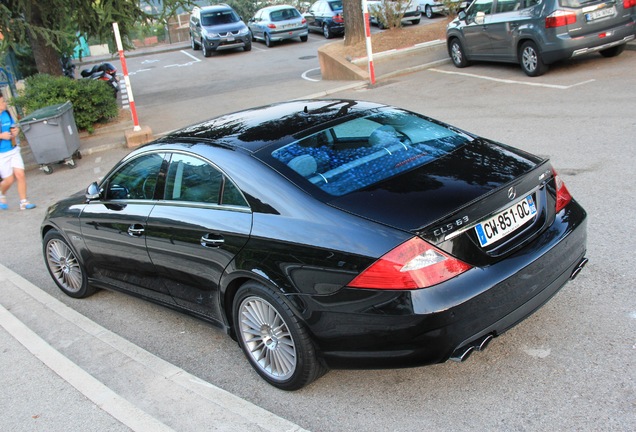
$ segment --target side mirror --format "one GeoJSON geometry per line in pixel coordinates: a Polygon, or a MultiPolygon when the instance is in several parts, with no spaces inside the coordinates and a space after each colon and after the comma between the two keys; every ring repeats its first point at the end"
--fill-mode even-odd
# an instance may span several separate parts
{"type": "Polygon", "coordinates": [[[93,200],[99,200],[101,196],[101,192],[97,183],[93,181],[88,187],[86,191],[85,195],[87,202],[89,202],[93,200]]]}
{"type": "Polygon", "coordinates": [[[485,16],[486,16],[485,12],[481,11],[479,13],[478,11],[475,17],[475,23],[479,25],[480,25],[484,24],[485,20],[485,16]]]}
{"type": "Polygon", "coordinates": [[[460,10],[457,16],[460,21],[465,21],[466,19],[466,14],[465,10],[460,10]]]}

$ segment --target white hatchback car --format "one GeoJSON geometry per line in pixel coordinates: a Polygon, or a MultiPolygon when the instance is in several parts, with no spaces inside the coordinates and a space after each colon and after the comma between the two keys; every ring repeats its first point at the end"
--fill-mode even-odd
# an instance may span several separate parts
{"type": "MultiPolygon", "coordinates": [[[[370,23],[376,25],[381,29],[386,27],[386,24],[377,18],[377,14],[375,12],[380,11],[384,7],[390,7],[393,11],[397,13],[400,2],[393,0],[370,0],[367,2],[370,18],[370,23]]],[[[421,13],[416,1],[418,0],[410,0],[407,5],[405,1],[401,3],[405,4],[404,14],[402,19],[402,23],[409,23],[415,25],[419,24],[421,19],[421,13]]]]}

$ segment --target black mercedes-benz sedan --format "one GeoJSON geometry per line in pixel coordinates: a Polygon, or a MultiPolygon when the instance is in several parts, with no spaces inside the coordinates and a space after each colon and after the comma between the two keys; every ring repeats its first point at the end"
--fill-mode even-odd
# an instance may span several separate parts
{"type": "Polygon", "coordinates": [[[42,224],[43,255],[52,278],[65,294],[81,299],[101,288],[120,290],[175,308],[216,324],[237,340],[253,368],[269,383],[284,390],[300,389],[331,368],[372,368],[414,366],[462,359],[534,312],[580,271],[586,262],[586,214],[567,189],[549,161],[412,112],[380,104],[349,100],[305,100],[286,102],[229,114],[179,130],[131,152],[98,183],[50,207],[42,224]]]}

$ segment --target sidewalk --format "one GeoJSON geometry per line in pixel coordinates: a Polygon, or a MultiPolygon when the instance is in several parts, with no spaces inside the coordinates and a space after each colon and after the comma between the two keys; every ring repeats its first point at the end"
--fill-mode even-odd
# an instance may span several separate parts
{"type": "Polygon", "coordinates": [[[304,431],[301,427],[218,388],[153,355],[100,326],[57,300],[0,264],[0,285],[2,289],[0,300],[0,339],[3,349],[0,362],[3,371],[0,382],[4,389],[0,398],[3,414],[0,424],[0,430],[86,431],[91,430],[159,432],[166,431],[200,431],[203,424],[206,430],[247,432],[252,431],[304,431]]]}

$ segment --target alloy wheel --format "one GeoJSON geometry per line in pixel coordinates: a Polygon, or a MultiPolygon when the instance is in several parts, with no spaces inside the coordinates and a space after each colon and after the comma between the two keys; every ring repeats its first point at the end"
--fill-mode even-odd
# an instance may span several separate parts
{"type": "Polygon", "coordinates": [[[57,239],[53,239],[48,244],[46,257],[48,266],[59,285],[67,291],[71,293],[77,293],[83,288],[83,271],[73,252],[67,244],[57,239]]]}

